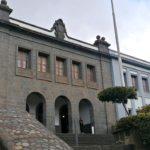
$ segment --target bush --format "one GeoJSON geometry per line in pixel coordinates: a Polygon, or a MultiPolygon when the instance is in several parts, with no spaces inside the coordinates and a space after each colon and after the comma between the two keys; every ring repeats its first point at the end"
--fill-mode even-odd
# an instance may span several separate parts
{"type": "Polygon", "coordinates": [[[150,114],[150,104],[145,106],[144,106],[140,109],[137,110],[138,115],[140,113],[148,113],[149,112],[150,114]]]}
{"type": "Polygon", "coordinates": [[[124,129],[133,130],[134,132],[135,137],[138,137],[143,145],[150,145],[150,113],[139,113],[138,115],[130,116],[122,118],[118,121],[117,121],[116,125],[116,129],[124,129]]]}

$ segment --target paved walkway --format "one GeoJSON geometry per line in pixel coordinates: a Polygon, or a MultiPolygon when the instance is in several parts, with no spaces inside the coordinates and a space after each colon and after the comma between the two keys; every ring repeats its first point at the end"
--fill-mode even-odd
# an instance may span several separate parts
{"type": "Polygon", "coordinates": [[[29,115],[26,111],[24,111],[17,109],[4,108],[0,109],[0,149],[7,150],[74,150],[69,146],[65,143],[65,142],[58,138],[55,134],[48,130],[45,126],[40,123],[35,119],[29,115]]]}

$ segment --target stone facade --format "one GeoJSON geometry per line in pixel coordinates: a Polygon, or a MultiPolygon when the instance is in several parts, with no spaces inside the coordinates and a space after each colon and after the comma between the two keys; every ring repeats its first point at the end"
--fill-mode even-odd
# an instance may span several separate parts
{"type": "MultiPolygon", "coordinates": [[[[137,94],[137,100],[128,100],[128,102],[126,106],[130,114],[131,115],[135,115],[137,110],[143,106],[146,105],[150,104],[150,62],[131,56],[121,53],[122,59],[123,70],[125,85],[126,87],[130,87],[133,86],[132,79],[133,76],[135,78],[136,88],[138,89],[137,94]],[[143,79],[145,82],[145,86],[143,86],[143,79]]],[[[117,55],[116,51],[110,50],[109,52],[111,56],[112,71],[113,81],[113,86],[119,86],[121,85],[121,81],[119,71],[118,55],[117,55]]],[[[116,105],[116,109],[117,119],[119,119],[126,116],[126,113],[124,109],[122,104],[114,104],[116,105]]]]}
{"type": "MultiPolygon", "coordinates": [[[[51,131],[55,132],[55,103],[56,99],[60,96],[66,97],[70,102],[71,115],[70,122],[72,122],[72,132],[74,132],[74,128],[73,119],[80,117],[79,110],[79,105],[80,101],[84,99],[88,100],[91,104],[93,109],[93,125],[97,134],[101,133],[105,134],[111,132],[111,126],[114,125],[116,116],[115,111],[115,106],[112,104],[107,104],[103,103],[98,100],[97,95],[98,91],[108,87],[112,87],[111,66],[109,53],[104,51],[102,52],[95,46],[70,38],[65,33],[65,39],[59,39],[55,36],[51,36],[52,32],[11,18],[10,17],[8,21],[1,18],[0,23],[0,90],[0,107],[6,106],[10,108],[17,108],[25,110],[26,108],[27,97],[32,93],[36,93],[41,94],[45,101],[45,124],[51,131]],[[20,48],[25,49],[29,51],[30,59],[30,69],[17,68],[18,49],[20,48]],[[49,73],[39,73],[37,67],[38,61],[37,57],[39,52],[42,53],[47,54],[49,58],[48,65],[49,63],[49,73]],[[56,56],[60,57],[65,58],[66,62],[66,76],[56,76],[56,56]],[[72,79],[72,60],[76,60],[80,62],[81,66],[82,80],[76,80],[72,79]],[[92,64],[95,68],[95,82],[87,82],[87,78],[86,71],[87,64],[92,64]],[[26,27],[22,26],[26,24],[26,27]],[[39,31],[34,31],[37,29],[39,31]]],[[[78,126],[78,133],[79,131],[79,124],[78,126]]],[[[3,10],[0,11],[3,13],[3,10]]]]}

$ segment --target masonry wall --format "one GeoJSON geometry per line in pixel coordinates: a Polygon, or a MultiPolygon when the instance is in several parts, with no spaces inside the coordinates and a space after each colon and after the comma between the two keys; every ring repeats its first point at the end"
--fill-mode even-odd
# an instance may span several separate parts
{"type": "MultiPolygon", "coordinates": [[[[1,27],[0,30],[0,81],[0,107],[7,106],[13,108],[19,108],[25,110],[26,108],[26,102],[27,96],[33,92],[37,92],[41,94],[45,98],[46,102],[46,126],[51,130],[55,132],[55,102],[56,98],[60,96],[64,96],[68,98],[71,102],[72,114],[72,119],[79,118],[79,104],[80,100],[84,99],[88,99],[93,105],[94,115],[95,133],[106,133],[111,132],[111,127],[115,122],[115,109],[114,105],[102,103],[97,99],[97,95],[98,91],[104,88],[112,86],[112,82],[110,66],[110,60],[109,58],[86,51],[82,51],[77,48],[69,47],[60,43],[54,43],[49,39],[28,35],[27,33],[20,31],[16,31],[12,29],[8,30],[1,27]],[[16,59],[17,54],[18,46],[27,48],[31,50],[31,69],[33,74],[32,77],[23,76],[23,72],[21,73],[22,75],[18,75],[16,71],[17,57],[16,59]],[[50,53],[50,69],[52,81],[46,81],[37,79],[37,51],[45,52],[46,53],[50,53]],[[68,58],[67,59],[67,66],[68,84],[56,83],[55,68],[55,59],[56,55],[68,58]],[[76,86],[72,85],[71,64],[72,59],[77,60],[82,62],[82,67],[83,79],[84,87],[76,86]],[[86,76],[86,64],[92,64],[96,66],[97,89],[89,88],[87,87],[86,76]]],[[[79,125],[78,130],[79,132],[79,125]]]]}

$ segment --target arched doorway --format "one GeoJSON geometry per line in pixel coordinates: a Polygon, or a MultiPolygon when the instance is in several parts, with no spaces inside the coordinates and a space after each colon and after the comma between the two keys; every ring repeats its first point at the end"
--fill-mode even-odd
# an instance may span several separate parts
{"type": "Polygon", "coordinates": [[[69,131],[69,127],[68,116],[69,118],[68,113],[68,106],[67,105],[63,105],[60,109],[60,116],[61,128],[61,132],[64,133],[68,133],[69,131]]]}
{"type": "Polygon", "coordinates": [[[63,96],[60,96],[56,99],[55,104],[55,125],[56,133],[72,133],[72,117],[71,108],[71,104],[68,98],[67,98],[63,96]]]}
{"type": "Polygon", "coordinates": [[[90,101],[86,99],[82,99],[79,104],[79,114],[80,116],[78,117],[82,117],[84,126],[83,125],[84,133],[92,133],[92,126],[94,126],[94,118],[93,107],[90,101]]]}
{"type": "Polygon", "coordinates": [[[36,108],[36,118],[39,122],[43,123],[43,103],[40,103],[36,108]]]}
{"type": "Polygon", "coordinates": [[[34,92],[30,94],[29,94],[26,101],[26,111],[28,112],[40,122],[45,125],[46,125],[46,102],[44,97],[40,93],[34,92]]]}
{"type": "Polygon", "coordinates": [[[26,104],[26,110],[29,114],[29,107],[27,103],[26,104]]]}

